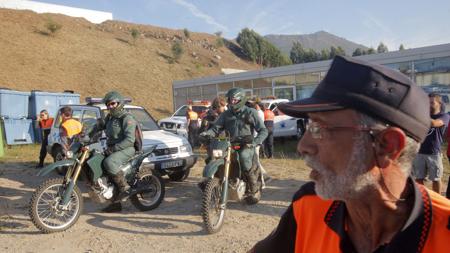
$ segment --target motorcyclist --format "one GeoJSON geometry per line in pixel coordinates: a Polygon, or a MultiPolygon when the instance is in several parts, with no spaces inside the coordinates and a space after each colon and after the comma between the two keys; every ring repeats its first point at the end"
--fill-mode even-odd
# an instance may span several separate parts
{"type": "Polygon", "coordinates": [[[103,126],[99,127],[104,130],[107,138],[107,148],[104,152],[106,157],[103,161],[103,166],[106,171],[111,177],[112,181],[116,184],[119,190],[119,194],[115,202],[102,210],[105,212],[118,212],[122,210],[122,206],[120,201],[125,199],[132,194],[132,190],[128,184],[123,172],[118,168],[135,155],[136,151],[134,144],[135,142],[135,132],[138,123],[131,114],[127,113],[124,109],[124,98],[118,91],[111,91],[106,94],[103,100],[109,112],[105,119],[103,126]]]}
{"type": "Polygon", "coordinates": [[[247,198],[255,199],[255,194],[259,191],[258,182],[258,169],[254,161],[255,147],[256,145],[260,145],[267,136],[268,132],[263,122],[259,117],[255,109],[245,106],[247,99],[245,95],[245,91],[241,88],[236,87],[229,90],[226,95],[229,109],[222,113],[211,128],[200,135],[203,137],[213,137],[224,131],[229,132],[231,140],[235,140],[239,138],[249,137],[253,139],[252,143],[248,143],[239,150],[239,163],[247,182],[247,198]],[[254,131],[258,134],[253,138],[254,131]]]}

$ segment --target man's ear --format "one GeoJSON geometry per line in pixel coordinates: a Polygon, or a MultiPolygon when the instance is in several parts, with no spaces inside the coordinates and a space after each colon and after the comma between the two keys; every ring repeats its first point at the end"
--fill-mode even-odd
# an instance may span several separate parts
{"type": "Polygon", "coordinates": [[[377,146],[376,144],[377,152],[376,152],[379,165],[383,168],[387,167],[391,161],[398,159],[405,147],[406,143],[406,136],[404,132],[400,128],[394,127],[390,127],[377,134],[376,138],[377,146]]]}

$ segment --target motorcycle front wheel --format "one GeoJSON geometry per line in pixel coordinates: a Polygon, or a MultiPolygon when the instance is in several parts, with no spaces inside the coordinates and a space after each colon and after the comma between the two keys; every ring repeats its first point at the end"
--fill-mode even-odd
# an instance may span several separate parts
{"type": "Polygon", "coordinates": [[[145,170],[140,171],[138,176],[139,180],[136,186],[140,189],[138,193],[130,197],[130,201],[135,207],[141,211],[148,211],[156,208],[160,205],[164,198],[165,194],[165,186],[164,182],[159,174],[148,169],[143,169],[145,170]]]}
{"type": "Polygon", "coordinates": [[[29,211],[30,217],[34,225],[40,230],[45,233],[49,233],[65,231],[76,223],[80,215],[83,208],[83,200],[82,195],[78,187],[75,185],[68,204],[65,207],[60,204],[64,194],[65,186],[61,177],[47,180],[40,185],[33,194],[30,203],[30,209],[29,211]]]}
{"type": "Polygon", "coordinates": [[[205,184],[205,188],[203,192],[202,201],[201,215],[203,220],[204,225],[208,233],[212,234],[218,232],[221,228],[224,222],[225,214],[225,208],[220,208],[220,201],[222,193],[222,187],[218,178],[209,178],[205,184]]]}

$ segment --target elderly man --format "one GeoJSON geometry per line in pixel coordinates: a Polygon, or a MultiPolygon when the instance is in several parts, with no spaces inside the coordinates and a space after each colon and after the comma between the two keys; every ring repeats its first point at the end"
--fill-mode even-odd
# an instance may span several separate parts
{"type": "Polygon", "coordinates": [[[400,73],[385,67],[350,58],[336,57],[333,62],[327,75],[310,98],[280,105],[279,109],[286,114],[296,117],[309,116],[307,131],[298,144],[298,151],[312,170],[310,177],[314,182],[306,183],[294,196],[292,203],[282,217],[278,226],[268,237],[256,244],[251,252],[450,252],[450,201],[442,196],[415,183],[409,176],[412,162],[421,142],[425,139],[431,123],[429,115],[429,101],[427,95],[409,79],[400,73]]]}

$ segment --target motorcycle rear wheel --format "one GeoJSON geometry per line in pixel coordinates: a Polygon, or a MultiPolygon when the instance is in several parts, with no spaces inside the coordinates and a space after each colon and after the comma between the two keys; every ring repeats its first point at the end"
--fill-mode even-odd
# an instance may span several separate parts
{"type": "Polygon", "coordinates": [[[224,222],[225,214],[225,209],[220,209],[220,201],[222,193],[222,187],[220,182],[218,178],[209,178],[205,183],[205,188],[203,192],[202,201],[201,215],[203,220],[203,223],[208,233],[212,234],[217,232],[221,229],[224,222]]]}
{"type": "Polygon", "coordinates": [[[135,207],[141,211],[148,211],[156,208],[160,205],[164,198],[165,194],[165,184],[163,180],[160,175],[148,169],[144,169],[139,172],[138,179],[139,177],[138,187],[145,187],[142,191],[130,197],[130,201],[135,207]]]}
{"type": "Polygon", "coordinates": [[[31,220],[36,227],[44,233],[49,233],[65,231],[76,223],[83,209],[83,200],[82,195],[78,187],[75,185],[66,210],[63,209],[59,204],[63,196],[64,191],[63,178],[54,178],[45,181],[39,186],[33,194],[30,203],[30,208],[29,212],[31,220]]]}

